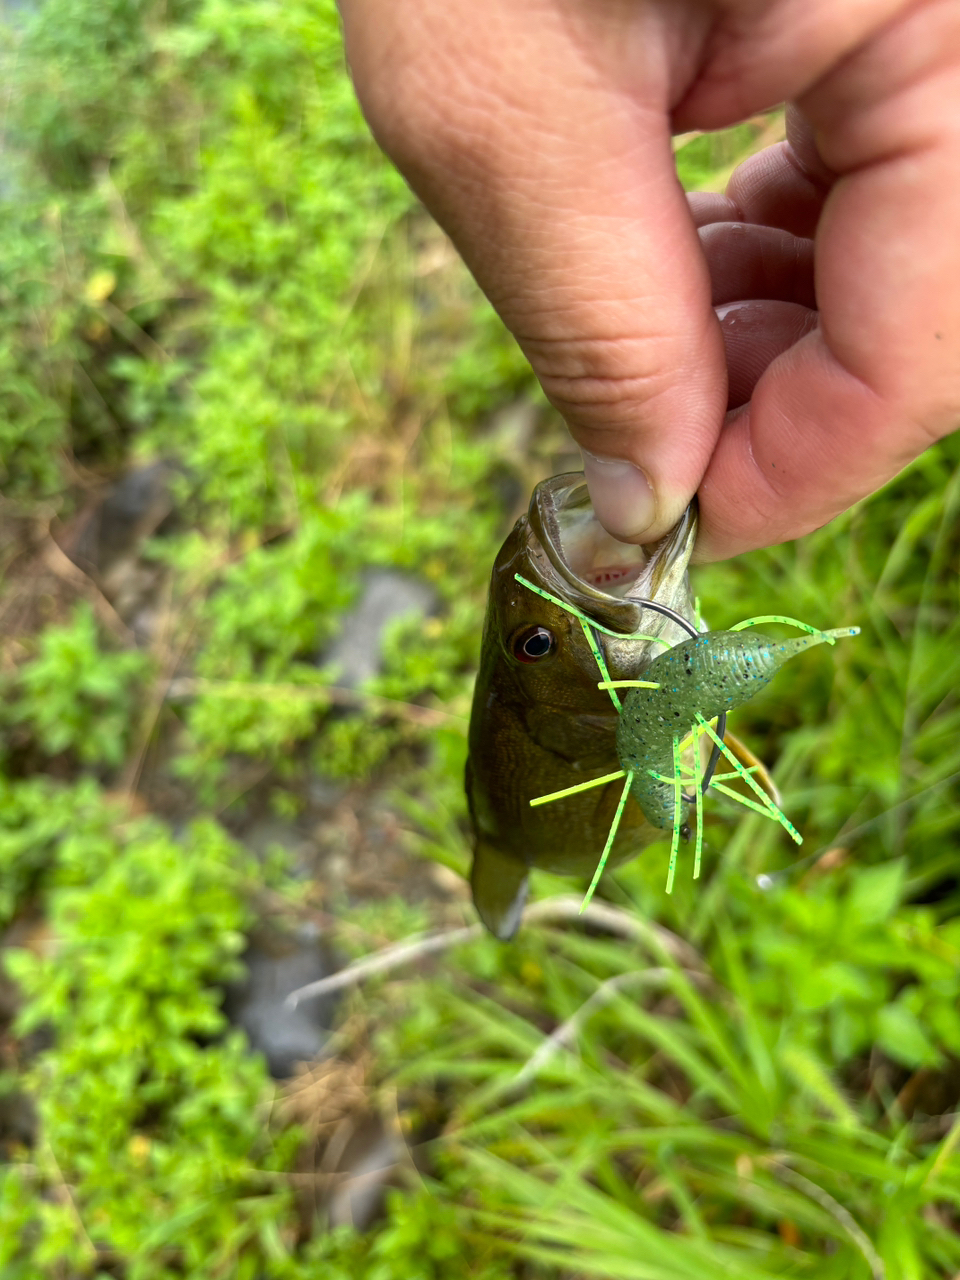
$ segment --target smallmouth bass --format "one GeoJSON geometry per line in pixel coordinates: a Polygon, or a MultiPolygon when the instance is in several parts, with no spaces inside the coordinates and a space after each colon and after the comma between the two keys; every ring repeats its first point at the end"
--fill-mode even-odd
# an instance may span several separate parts
{"type": "MultiPolygon", "coordinates": [[[[509,939],[519,926],[531,867],[567,875],[588,876],[593,870],[623,789],[618,781],[569,797],[563,803],[530,808],[530,799],[609,774],[618,768],[616,737],[619,717],[606,691],[598,689],[598,666],[578,619],[516,581],[517,573],[624,638],[595,633],[612,679],[635,679],[660,651],[659,637],[672,646],[688,638],[678,624],[629,598],[654,600],[693,620],[694,610],[687,572],[698,528],[695,503],[666,537],[647,547],[620,543],[605,532],[594,515],[582,473],[568,473],[541,482],[533,493],[528,514],[518,521],[495,559],[470,724],[466,786],[474,837],[472,893],[481,920],[498,938],[509,939]]],[[[634,805],[627,807],[606,865],[623,864],[661,834],[634,805]]]]}

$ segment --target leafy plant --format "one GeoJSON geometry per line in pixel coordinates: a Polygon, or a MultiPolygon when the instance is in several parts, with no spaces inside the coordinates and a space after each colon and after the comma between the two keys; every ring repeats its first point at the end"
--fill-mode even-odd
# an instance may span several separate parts
{"type": "Polygon", "coordinates": [[[19,1220],[17,1233],[3,1232],[0,1259],[8,1268],[94,1268],[104,1251],[124,1257],[134,1274],[164,1276],[203,1258],[226,1265],[250,1252],[272,1258],[277,1244],[271,1219],[283,1215],[290,1194],[282,1178],[271,1176],[288,1162],[298,1135],[291,1131],[275,1143],[264,1125],[269,1094],[261,1061],[250,1056],[241,1036],[226,1031],[218,986],[237,973],[248,915],[241,879],[253,869],[213,823],[197,823],[177,840],[155,822],[128,823],[87,790],[49,794],[50,809],[60,827],[56,860],[48,873],[47,918],[55,944],[48,952],[8,951],[5,964],[28,998],[19,1033],[46,1025],[55,1032],[56,1046],[39,1059],[26,1080],[36,1090],[42,1138],[31,1165],[5,1173],[2,1212],[19,1220]],[[74,1198],[56,1196],[64,1184],[75,1186],[74,1198]],[[54,1193],[49,1201],[36,1196],[45,1187],[54,1193]]]}
{"type": "MultiPolygon", "coordinates": [[[[340,1037],[369,1055],[371,1095],[389,1101],[425,1175],[391,1194],[372,1231],[330,1230],[302,1193],[311,1137],[280,1119],[262,1064],[225,1020],[220,997],[257,917],[336,909],[343,954],[352,957],[460,919],[456,882],[428,875],[425,861],[465,871],[464,732],[490,562],[536,477],[574,465],[562,426],[546,407],[516,346],[366,133],[344,72],[333,0],[46,1],[9,35],[0,289],[0,452],[8,504],[0,514],[2,547],[18,545],[20,524],[70,513],[122,469],[160,456],[178,463],[175,520],[137,552],[158,581],[163,608],[146,653],[113,645],[87,606],[5,652],[4,762],[0,785],[0,921],[13,928],[3,961],[21,985],[22,1012],[0,1043],[6,1100],[25,1090],[38,1112],[34,1146],[0,1133],[0,1277],[11,1280],[110,1275],[127,1280],[478,1276],[477,1280],[799,1275],[919,1280],[958,1272],[958,829],[957,440],[922,457],[883,493],[804,541],[698,571],[696,586],[712,626],[782,606],[821,625],[860,624],[857,642],[793,664],[734,726],[775,767],[785,806],[808,842],[798,860],[769,823],[710,806],[702,881],[663,895],[663,845],[601,882],[620,929],[529,926],[509,948],[481,938],[450,951],[437,971],[411,967],[371,979],[345,1000],[340,1037]],[[363,688],[340,692],[327,656],[371,567],[401,569],[432,584],[436,614],[387,628],[378,674],[363,688]],[[255,859],[232,836],[258,808],[308,817],[318,849],[347,847],[367,868],[361,892],[296,879],[291,859],[255,859]],[[403,852],[411,893],[387,897],[379,872],[403,852]],[[339,798],[311,811],[312,787],[339,798]],[[109,800],[118,775],[133,794],[109,800]]],[[[716,187],[744,153],[777,137],[783,118],[774,112],[721,135],[678,139],[678,170],[687,187],[716,187]]],[[[570,887],[543,875],[539,895],[570,887]]],[[[15,575],[0,605],[15,607],[15,575]]]]}
{"type": "Polygon", "coordinates": [[[76,607],[72,620],[64,626],[49,627],[40,638],[37,654],[18,670],[13,697],[3,716],[11,723],[22,726],[48,756],[70,751],[81,764],[117,767],[126,757],[134,714],[151,664],[146,655],[135,650],[117,651],[101,649],[97,624],[91,607],[84,602],[76,607]]]}

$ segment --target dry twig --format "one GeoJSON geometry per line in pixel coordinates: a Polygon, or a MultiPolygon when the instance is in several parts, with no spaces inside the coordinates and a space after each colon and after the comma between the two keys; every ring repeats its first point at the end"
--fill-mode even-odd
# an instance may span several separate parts
{"type": "Polygon", "coordinates": [[[44,534],[41,553],[44,563],[57,577],[79,590],[90,599],[95,613],[103,625],[118,639],[128,646],[134,647],[132,632],[93,579],[75,564],[61,549],[48,526],[44,534]]]}
{"type": "MultiPolygon", "coordinates": [[[[686,968],[703,974],[705,967],[698,953],[685,941],[662,927],[634,916],[606,903],[592,902],[585,910],[581,910],[582,899],[575,895],[561,895],[532,904],[523,915],[525,924],[557,924],[577,921],[665,952],[686,968]]],[[[352,963],[336,973],[290,992],[284,1001],[288,1007],[295,1008],[302,999],[317,997],[354,985],[377,973],[388,972],[403,965],[483,936],[485,928],[480,923],[412,937],[352,963]]]]}

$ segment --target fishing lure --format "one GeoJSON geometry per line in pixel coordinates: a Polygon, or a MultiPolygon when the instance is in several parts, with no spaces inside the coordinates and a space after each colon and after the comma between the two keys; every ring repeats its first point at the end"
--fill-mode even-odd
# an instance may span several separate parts
{"type": "MultiPolygon", "coordinates": [[[[534,808],[623,778],[623,787],[605,845],[582,906],[590,902],[605,866],[629,797],[633,796],[651,826],[673,830],[666,891],[672,893],[681,834],[690,837],[685,818],[692,804],[696,811],[694,878],[699,877],[703,835],[703,798],[709,786],[755,811],[780,822],[799,845],[803,838],[752,775],[756,769],[744,767],[724,742],[725,714],[743,705],[770,682],[785,663],[810,647],[859,634],[857,626],[823,631],[779,614],[747,619],[727,631],[701,633],[685,619],[654,601],[641,601],[644,606],[671,615],[692,637],[655,658],[643,672],[645,679],[611,680],[596,637],[591,645],[601,678],[597,688],[606,689],[619,714],[616,742],[621,770],[529,801],[534,808]],[[770,621],[796,627],[806,634],[787,641],[760,633],[744,634],[747,629],[770,621]],[[725,781],[741,779],[758,797],[759,803],[725,786],[725,781]],[[713,746],[706,770],[702,768],[701,739],[705,734],[713,746]],[[721,755],[733,766],[733,773],[715,773],[721,755]],[[629,690],[621,704],[617,689],[629,690]]],[[[517,574],[517,581],[542,597],[549,594],[517,574]]],[[[555,597],[550,597],[557,606],[578,613],[555,597]]],[[[590,631],[588,620],[581,618],[585,633],[590,631]]]]}

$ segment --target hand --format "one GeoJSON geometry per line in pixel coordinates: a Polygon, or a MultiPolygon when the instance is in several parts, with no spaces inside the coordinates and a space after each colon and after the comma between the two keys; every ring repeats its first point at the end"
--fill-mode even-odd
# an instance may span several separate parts
{"type": "Polygon", "coordinates": [[[595,507],[610,532],[629,541],[650,541],[670,528],[695,490],[702,505],[698,559],[714,559],[801,536],[876,489],[934,441],[960,426],[960,5],[950,0],[342,0],[348,56],[359,96],[375,134],[453,241],[523,349],[582,450],[595,507]],[[684,197],[675,177],[671,132],[725,127],[783,99],[792,102],[787,141],[752,157],[733,174],[726,196],[684,197]]]}

